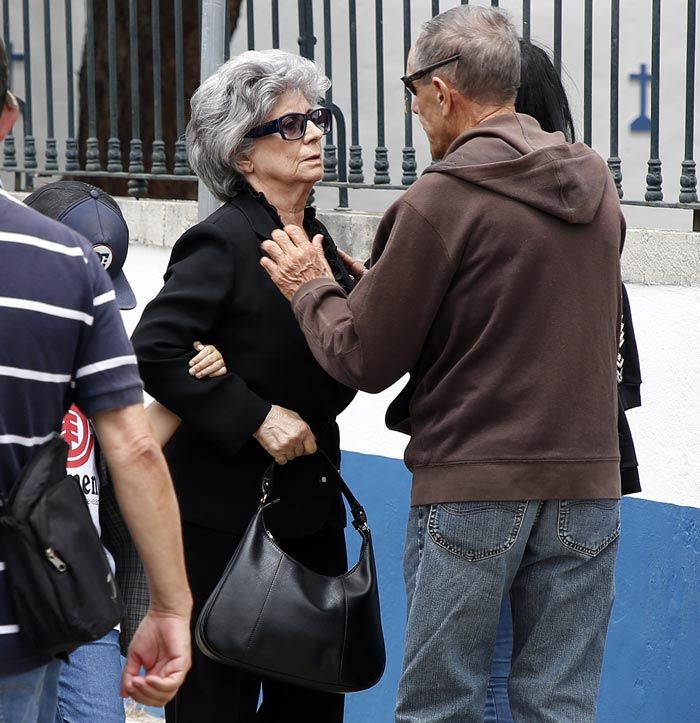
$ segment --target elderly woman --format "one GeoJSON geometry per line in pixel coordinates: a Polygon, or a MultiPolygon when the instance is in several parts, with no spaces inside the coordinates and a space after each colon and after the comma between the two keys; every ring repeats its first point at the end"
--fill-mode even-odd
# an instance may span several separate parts
{"type": "MultiPolygon", "coordinates": [[[[327,232],[306,203],[311,188],[322,176],[321,138],[331,130],[331,113],[317,104],[330,83],[311,62],[280,50],[244,53],[223,65],[191,98],[192,116],[187,131],[189,159],[193,169],[223,205],[206,219],[186,232],[174,246],[162,289],[145,310],[133,338],[147,392],[183,420],[165,448],[180,502],[187,567],[195,602],[193,622],[221,576],[259,502],[261,474],[272,459],[283,465],[277,488],[280,500],[266,515],[268,526],[293,556],[323,574],[336,575],[347,569],[344,536],[345,512],[338,490],[326,484],[321,463],[313,453],[320,447],[339,465],[339,436],[335,418],[351,402],[354,392],[329,377],[314,360],[289,306],[260,265],[260,242],[285,224],[299,225],[311,236],[323,233],[325,255],[337,281],[349,292],[352,283],[327,232]],[[229,372],[200,381],[186,370],[192,354],[192,339],[205,339],[221,350],[229,372]]],[[[168,722],[188,723],[298,720],[306,723],[342,721],[344,698],[277,683],[215,663],[194,649],[191,674],[166,712],[168,722]]]]}

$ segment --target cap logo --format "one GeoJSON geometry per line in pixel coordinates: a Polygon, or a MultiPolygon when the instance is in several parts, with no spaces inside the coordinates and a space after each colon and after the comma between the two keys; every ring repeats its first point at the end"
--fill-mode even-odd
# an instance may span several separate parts
{"type": "Polygon", "coordinates": [[[109,269],[112,263],[113,259],[113,254],[112,250],[108,245],[104,244],[96,244],[93,248],[98,255],[100,259],[102,265],[105,270],[109,269]]]}

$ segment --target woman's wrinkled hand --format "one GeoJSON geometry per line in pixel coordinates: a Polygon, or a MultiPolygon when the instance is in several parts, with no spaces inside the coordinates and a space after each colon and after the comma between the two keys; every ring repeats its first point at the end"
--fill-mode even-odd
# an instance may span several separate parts
{"type": "Polygon", "coordinates": [[[263,423],[253,436],[278,464],[283,465],[299,456],[313,454],[317,450],[315,438],[310,428],[297,413],[279,406],[273,405],[263,423]]]}
{"type": "Polygon", "coordinates": [[[189,374],[201,379],[208,376],[217,377],[225,375],[227,371],[224,360],[221,354],[215,346],[211,344],[205,345],[198,341],[193,342],[194,349],[198,352],[189,363],[189,374]]]}

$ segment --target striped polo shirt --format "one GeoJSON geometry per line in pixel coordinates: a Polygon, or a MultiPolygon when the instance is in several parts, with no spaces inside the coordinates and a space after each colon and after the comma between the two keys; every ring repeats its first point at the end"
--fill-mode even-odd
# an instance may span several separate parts
{"type": "MultiPolygon", "coordinates": [[[[136,359],[122,323],[111,282],[92,246],[76,232],[30,209],[0,190],[0,492],[6,495],[34,450],[54,433],[60,431],[63,417],[73,401],[88,415],[142,402],[142,384],[139,378],[136,359]]],[[[28,648],[16,623],[9,595],[12,570],[7,570],[0,540],[0,675],[25,671],[47,662],[47,658],[28,648]]]]}

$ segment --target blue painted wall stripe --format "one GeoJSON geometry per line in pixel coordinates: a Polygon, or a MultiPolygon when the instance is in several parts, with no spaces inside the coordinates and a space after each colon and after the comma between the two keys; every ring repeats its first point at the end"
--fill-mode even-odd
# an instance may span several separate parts
{"type": "MultiPolygon", "coordinates": [[[[700,510],[627,497],[622,504],[622,534],[617,571],[617,597],[612,616],[604,665],[598,719],[598,723],[676,723],[700,720],[700,550],[700,510]]],[[[394,698],[400,672],[405,618],[405,603],[402,570],[402,556],[410,488],[410,474],[401,460],[349,452],[343,452],[343,472],[351,488],[366,508],[375,544],[387,649],[387,668],[381,683],[371,690],[348,696],[346,723],[389,723],[393,720],[394,698]]]]}

